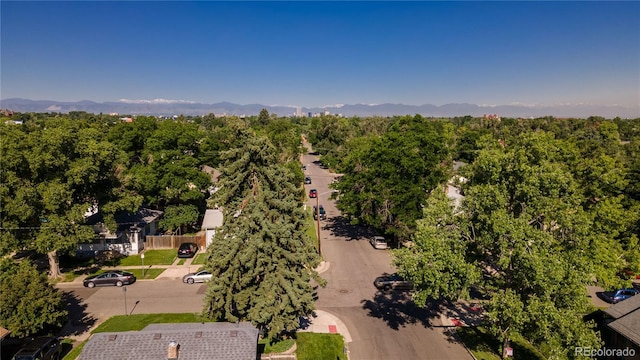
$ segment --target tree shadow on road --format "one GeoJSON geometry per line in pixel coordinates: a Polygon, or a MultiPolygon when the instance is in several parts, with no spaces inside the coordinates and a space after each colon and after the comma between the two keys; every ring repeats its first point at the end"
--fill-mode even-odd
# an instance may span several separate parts
{"type": "Polygon", "coordinates": [[[360,225],[353,225],[345,216],[340,215],[329,218],[322,227],[322,230],[331,232],[333,236],[347,238],[347,241],[366,239],[372,236],[376,235],[375,231],[368,227],[360,225]]]}
{"type": "Polygon", "coordinates": [[[65,337],[78,335],[88,331],[96,323],[96,319],[86,312],[87,305],[82,303],[82,300],[72,292],[65,291],[63,294],[63,299],[69,314],[69,318],[67,324],[65,324],[60,333],[60,336],[65,337]]]}
{"type": "Polygon", "coordinates": [[[439,318],[438,308],[437,304],[428,304],[424,307],[418,307],[411,299],[410,292],[393,290],[388,291],[377,291],[372,300],[366,299],[361,301],[363,309],[367,310],[369,316],[384,320],[390,328],[396,330],[407,325],[417,324],[421,324],[425,327],[432,326],[433,321],[439,318]]]}

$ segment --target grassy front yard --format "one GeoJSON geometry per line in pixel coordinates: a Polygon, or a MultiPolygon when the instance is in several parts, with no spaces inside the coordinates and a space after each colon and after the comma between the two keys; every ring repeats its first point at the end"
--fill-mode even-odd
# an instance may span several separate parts
{"type": "Polygon", "coordinates": [[[149,324],[162,323],[175,323],[198,322],[209,322],[208,320],[204,319],[197,313],[179,313],[175,314],[147,314],[121,315],[113,316],[97,327],[92,333],[132,331],[141,330],[149,324]]]}
{"type": "Polygon", "coordinates": [[[201,252],[203,253],[197,253],[197,254],[191,263],[193,265],[201,265],[205,263],[207,257],[207,253],[205,252],[201,252]]]}
{"type": "Polygon", "coordinates": [[[318,245],[318,239],[317,228],[317,224],[315,220],[313,220],[313,207],[308,207],[308,212],[309,216],[307,221],[309,225],[308,224],[307,230],[306,232],[309,237],[314,240],[314,242],[317,249],[318,245]]]}
{"type": "MultiPolygon", "coordinates": [[[[480,326],[478,327],[457,327],[457,333],[465,345],[473,354],[477,360],[501,360],[501,343],[488,332],[486,328],[480,326]]],[[[545,358],[536,348],[524,339],[520,338],[512,340],[511,346],[514,352],[514,358],[538,360],[544,360],[545,358]]]]}
{"type": "MultiPolygon", "coordinates": [[[[162,250],[148,250],[144,252],[145,256],[144,261],[144,266],[153,265],[170,265],[174,262],[177,257],[177,249],[164,249],[162,250]]],[[[118,264],[120,266],[142,266],[142,260],[140,254],[136,255],[133,255],[121,258],[118,264]]]]}
{"type": "Polygon", "coordinates": [[[344,352],[344,341],[342,335],[337,334],[313,333],[302,332],[297,334],[297,345],[296,354],[298,360],[346,360],[347,356],[344,352]]]}

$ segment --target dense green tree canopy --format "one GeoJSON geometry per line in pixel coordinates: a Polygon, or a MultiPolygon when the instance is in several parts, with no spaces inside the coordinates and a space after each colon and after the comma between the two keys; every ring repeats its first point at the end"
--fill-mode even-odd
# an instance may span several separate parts
{"type": "Polygon", "coordinates": [[[460,211],[452,216],[451,207],[445,206],[439,190],[431,194],[415,235],[413,248],[394,251],[395,261],[401,272],[416,282],[419,291],[417,300],[424,301],[425,297],[443,297],[455,300],[473,285],[492,299],[486,306],[488,323],[494,334],[506,344],[516,333],[537,344],[544,344],[550,358],[569,358],[575,346],[600,346],[592,324],[581,319],[590,309],[584,288],[594,280],[607,289],[627,285],[617,274],[629,265],[621,260],[632,256],[636,251],[623,240],[639,217],[637,211],[624,205],[624,163],[619,159],[615,129],[606,125],[588,130],[591,135],[558,139],[546,132],[523,132],[506,146],[486,138],[475,160],[466,170],[469,180],[463,187],[466,198],[460,211]],[[462,282],[456,272],[467,275],[462,282]],[[482,277],[473,276],[474,272],[482,272],[482,277]],[[471,263],[476,270],[465,268],[471,263]],[[592,162],[587,170],[585,163],[592,162]]]}
{"type": "Polygon", "coordinates": [[[2,156],[0,160],[3,181],[0,185],[2,234],[3,240],[1,250],[5,253],[20,249],[32,249],[49,256],[51,277],[59,275],[57,259],[59,251],[65,252],[73,250],[78,243],[91,240],[95,235],[90,227],[83,226],[85,214],[90,207],[97,205],[107,218],[112,218],[116,212],[124,210],[136,211],[142,200],[122,186],[121,170],[125,161],[122,151],[105,139],[105,124],[97,121],[81,120],[71,120],[67,118],[51,118],[19,126],[0,124],[2,156]]]}
{"type": "Polygon", "coordinates": [[[338,206],[342,212],[357,222],[367,224],[403,239],[408,239],[415,225],[415,221],[422,215],[422,206],[428,193],[448,177],[449,173],[448,163],[452,138],[452,128],[446,123],[431,121],[417,116],[399,118],[384,135],[356,138],[347,145],[348,152],[337,169],[345,174],[340,182],[334,185],[340,192],[340,201],[338,206]]]}
{"type": "Polygon", "coordinates": [[[18,263],[8,258],[2,258],[0,262],[0,308],[0,326],[7,328],[15,337],[24,337],[45,332],[51,332],[64,324],[67,318],[67,312],[64,308],[62,294],[49,283],[46,276],[39,272],[27,259],[18,263]]]}

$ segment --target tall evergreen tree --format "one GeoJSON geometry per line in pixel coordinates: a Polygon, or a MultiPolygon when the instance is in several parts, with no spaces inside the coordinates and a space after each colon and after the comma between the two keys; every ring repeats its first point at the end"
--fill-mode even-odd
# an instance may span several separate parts
{"type": "Polygon", "coordinates": [[[317,266],[319,258],[310,238],[305,233],[305,216],[300,199],[301,191],[292,173],[277,161],[274,147],[264,138],[257,138],[247,133],[242,134],[247,138],[242,147],[225,153],[226,165],[222,170],[220,189],[215,200],[219,205],[224,207],[225,223],[216,234],[210,247],[206,268],[214,274],[206,294],[203,312],[205,316],[212,319],[232,321],[246,320],[265,330],[268,337],[274,338],[295,330],[299,325],[299,318],[310,314],[314,307],[310,280],[318,275],[313,269],[317,266]]]}

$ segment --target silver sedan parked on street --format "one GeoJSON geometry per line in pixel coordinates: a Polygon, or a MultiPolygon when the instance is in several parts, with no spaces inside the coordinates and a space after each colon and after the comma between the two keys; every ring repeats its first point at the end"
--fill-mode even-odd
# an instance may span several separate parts
{"type": "Polygon", "coordinates": [[[189,284],[207,282],[211,280],[212,276],[212,275],[209,271],[203,270],[198,272],[193,273],[189,273],[183,276],[183,282],[189,284]]]}

